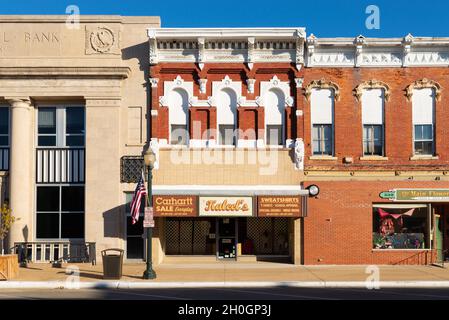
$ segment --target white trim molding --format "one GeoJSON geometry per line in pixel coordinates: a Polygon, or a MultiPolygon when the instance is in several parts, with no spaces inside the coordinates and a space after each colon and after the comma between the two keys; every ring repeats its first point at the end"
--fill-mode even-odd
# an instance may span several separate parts
{"type": "Polygon", "coordinates": [[[409,101],[411,101],[413,94],[414,89],[417,89],[430,88],[434,89],[435,97],[436,100],[439,101],[441,97],[441,92],[442,88],[440,84],[438,82],[424,78],[419,80],[418,80],[411,84],[406,88],[406,96],[409,101]]]}
{"type": "Polygon", "coordinates": [[[443,66],[449,66],[449,38],[414,37],[410,34],[402,38],[366,38],[361,35],[355,38],[317,38],[312,34],[307,38],[306,45],[306,67],[408,67],[443,66]]]}
{"type": "Polygon", "coordinates": [[[185,91],[188,95],[189,102],[190,104],[192,100],[194,100],[193,92],[193,88],[194,86],[193,82],[184,81],[180,75],[179,75],[172,81],[164,81],[163,86],[164,84],[164,95],[160,97],[159,96],[159,100],[160,106],[164,107],[168,107],[169,101],[169,96],[171,92],[177,89],[181,89],[185,91]]]}
{"type": "Polygon", "coordinates": [[[280,81],[280,80],[275,74],[272,79],[269,81],[261,81],[260,86],[260,96],[258,102],[260,104],[264,105],[264,98],[267,93],[271,90],[279,90],[284,94],[285,100],[285,105],[291,107],[293,104],[294,100],[291,96],[290,83],[287,81],[280,81]]]}
{"type": "Polygon", "coordinates": [[[242,82],[240,81],[234,81],[227,75],[220,81],[213,81],[212,84],[212,96],[216,99],[218,93],[224,89],[231,89],[236,94],[237,100],[238,102],[242,95],[242,82]]]}
{"type": "Polygon", "coordinates": [[[149,47],[149,60],[152,65],[162,62],[190,62],[197,63],[201,70],[205,63],[246,63],[251,70],[254,63],[272,62],[285,62],[294,63],[299,71],[304,63],[304,48],[306,36],[305,28],[296,28],[154,28],[148,29],[149,47]]]}
{"type": "Polygon", "coordinates": [[[340,90],[339,86],[335,83],[331,81],[328,81],[323,78],[323,79],[311,81],[306,87],[305,89],[305,93],[304,93],[307,100],[309,100],[312,93],[312,89],[316,88],[321,89],[332,89],[334,92],[334,96],[336,101],[339,101],[340,97],[340,90]]]}
{"type": "Polygon", "coordinates": [[[390,101],[389,100],[391,96],[391,91],[389,86],[385,83],[384,82],[372,79],[372,80],[367,81],[363,82],[353,89],[353,94],[360,103],[363,94],[363,90],[368,89],[383,89],[384,91],[384,96],[386,101],[390,101]]]}

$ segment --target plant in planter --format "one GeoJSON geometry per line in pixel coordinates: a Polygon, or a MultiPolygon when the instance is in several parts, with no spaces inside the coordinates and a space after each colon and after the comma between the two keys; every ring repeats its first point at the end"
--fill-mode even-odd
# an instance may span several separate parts
{"type": "Polygon", "coordinates": [[[12,212],[7,202],[4,202],[0,209],[0,239],[2,246],[1,256],[2,255],[4,255],[4,240],[8,234],[12,226],[15,222],[19,220],[15,218],[12,214],[12,212]]]}

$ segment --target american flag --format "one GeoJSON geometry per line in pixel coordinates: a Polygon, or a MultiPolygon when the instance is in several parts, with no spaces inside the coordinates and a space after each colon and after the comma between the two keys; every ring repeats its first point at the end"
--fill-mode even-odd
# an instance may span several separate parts
{"type": "Polygon", "coordinates": [[[131,204],[131,211],[132,223],[133,225],[137,223],[139,219],[140,214],[140,210],[142,197],[146,197],[147,193],[145,186],[145,182],[143,172],[138,182],[131,204]]]}

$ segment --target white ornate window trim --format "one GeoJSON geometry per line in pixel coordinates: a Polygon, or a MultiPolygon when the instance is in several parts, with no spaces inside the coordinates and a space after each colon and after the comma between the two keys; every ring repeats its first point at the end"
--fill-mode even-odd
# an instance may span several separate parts
{"type": "Polygon", "coordinates": [[[262,105],[264,105],[264,96],[271,90],[278,90],[282,91],[285,97],[285,102],[286,106],[290,107],[293,106],[294,99],[291,95],[291,91],[290,84],[289,82],[280,81],[280,80],[275,74],[272,79],[269,81],[261,81],[260,86],[260,97],[257,98],[258,103],[262,105]]]}
{"type": "Polygon", "coordinates": [[[406,96],[409,102],[410,101],[411,101],[413,94],[414,89],[432,88],[434,89],[435,97],[436,101],[440,101],[442,88],[440,84],[438,82],[424,78],[419,80],[418,80],[409,85],[406,89],[406,96]]]}
{"type": "Polygon", "coordinates": [[[189,102],[193,100],[194,100],[193,91],[194,85],[193,81],[184,81],[180,75],[179,75],[172,81],[164,81],[164,96],[160,97],[159,100],[161,106],[164,107],[168,107],[170,93],[177,89],[181,89],[187,92],[188,96],[189,102]]]}
{"type": "Polygon", "coordinates": [[[340,101],[340,90],[339,86],[335,83],[331,81],[326,81],[323,77],[323,79],[311,81],[306,87],[305,90],[305,96],[308,101],[310,100],[310,97],[312,93],[312,89],[330,89],[334,91],[334,96],[336,101],[340,101]]]}
{"type": "Polygon", "coordinates": [[[391,91],[389,86],[385,83],[384,82],[372,79],[367,81],[363,82],[353,89],[353,94],[356,98],[358,102],[360,102],[363,94],[363,91],[367,89],[383,89],[384,93],[385,101],[389,101],[389,100],[391,96],[391,91]]]}
{"type": "Polygon", "coordinates": [[[238,101],[241,99],[242,95],[242,83],[239,81],[233,81],[227,74],[222,81],[214,81],[212,84],[212,95],[213,99],[217,98],[218,93],[224,89],[230,89],[234,91],[236,95],[238,101]]]}

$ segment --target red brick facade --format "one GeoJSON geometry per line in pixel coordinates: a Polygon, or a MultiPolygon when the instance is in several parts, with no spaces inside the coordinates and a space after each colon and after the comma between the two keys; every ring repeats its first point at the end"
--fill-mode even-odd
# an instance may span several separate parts
{"type": "MultiPolygon", "coordinates": [[[[248,100],[255,100],[260,94],[260,81],[269,81],[276,75],[280,81],[291,83],[291,97],[302,97],[301,89],[297,95],[293,79],[303,77],[303,70],[297,71],[294,66],[288,63],[280,63],[254,64],[251,71],[246,64],[206,64],[201,71],[197,64],[177,63],[161,63],[151,68],[151,77],[159,79],[158,87],[153,87],[151,100],[152,110],[157,110],[158,116],[152,119],[151,138],[168,139],[169,133],[168,108],[160,107],[159,100],[164,94],[164,81],[172,81],[179,75],[185,81],[194,82],[193,94],[200,100],[207,100],[212,94],[212,85],[214,81],[222,81],[226,75],[233,81],[238,81],[242,83],[242,95],[248,100]],[[207,79],[206,93],[200,93],[199,79],[207,79]],[[246,79],[255,79],[254,93],[249,93],[246,79]]],[[[258,107],[242,107],[238,109],[238,128],[244,131],[254,128],[258,135],[262,135],[259,139],[263,138],[265,125],[264,118],[264,109],[262,105],[258,107]]],[[[190,138],[199,139],[198,132],[194,133],[192,123],[201,121],[201,133],[208,129],[215,128],[217,123],[216,114],[216,106],[202,108],[192,105],[189,110],[190,132],[190,138]]],[[[286,126],[285,131],[287,139],[295,139],[297,135],[297,124],[294,116],[293,107],[286,106],[286,126]]],[[[244,139],[255,139],[259,137],[246,137],[244,139]]],[[[210,139],[216,138],[211,135],[210,139]]]]}
{"type": "Polygon", "coordinates": [[[397,188],[449,188],[449,182],[403,182],[369,181],[325,182],[321,181],[307,183],[319,185],[321,191],[318,197],[309,199],[309,216],[304,219],[304,238],[303,250],[304,264],[308,265],[321,264],[428,264],[432,263],[432,252],[427,250],[373,250],[372,223],[373,212],[372,203],[389,203],[379,197],[380,192],[386,191],[397,188]]]}
{"type": "MultiPolygon", "coordinates": [[[[334,161],[314,161],[306,159],[306,168],[338,170],[386,170],[390,169],[401,170],[423,169],[423,167],[444,169],[449,163],[449,147],[448,132],[449,113],[447,109],[449,102],[449,95],[444,88],[449,88],[449,68],[432,68],[306,68],[304,72],[304,86],[315,80],[323,79],[336,83],[340,89],[340,99],[335,102],[335,155],[339,159],[334,161]],[[413,154],[412,104],[405,95],[405,89],[414,82],[425,78],[438,82],[442,87],[441,98],[436,103],[436,155],[440,158],[437,160],[429,160],[411,161],[410,158],[413,154]],[[361,104],[351,92],[361,83],[374,79],[385,83],[391,88],[391,98],[385,104],[385,155],[389,161],[375,162],[358,160],[363,155],[362,138],[361,104]],[[343,164],[343,157],[353,157],[355,165],[351,166],[343,164]]],[[[310,103],[304,97],[299,100],[298,108],[304,110],[304,127],[299,136],[304,138],[306,155],[310,155],[311,149],[310,103]]]]}

